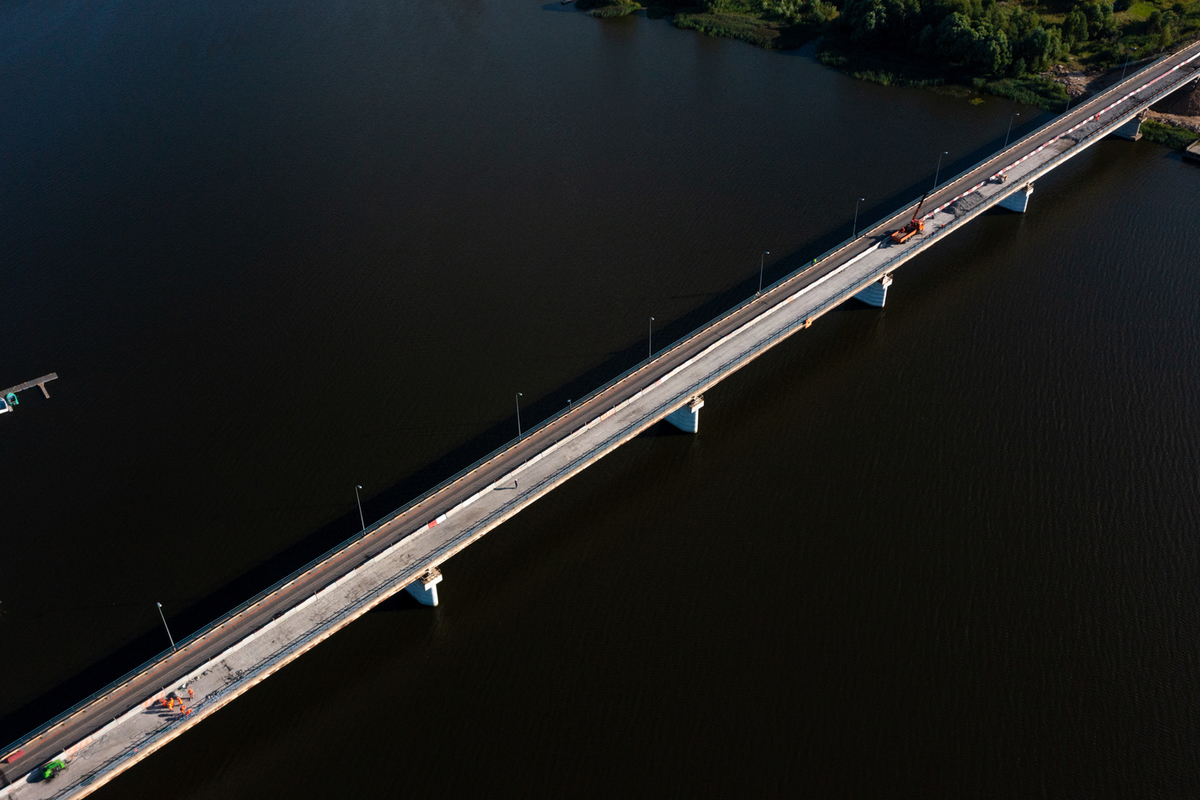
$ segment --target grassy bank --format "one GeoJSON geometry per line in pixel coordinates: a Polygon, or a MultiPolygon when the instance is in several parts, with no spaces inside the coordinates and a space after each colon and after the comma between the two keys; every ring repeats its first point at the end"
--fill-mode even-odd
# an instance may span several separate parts
{"type": "Polygon", "coordinates": [[[869,51],[853,47],[846,38],[835,34],[824,39],[817,53],[818,61],[855,78],[886,85],[932,88],[939,88],[944,91],[956,88],[963,93],[973,90],[1052,110],[1064,108],[1068,95],[1060,84],[1035,76],[1004,77],[991,80],[965,75],[959,70],[901,53],[886,51],[869,51]]]}
{"type": "Polygon", "coordinates": [[[673,22],[676,27],[693,30],[707,35],[744,41],[768,49],[787,49],[797,47],[823,34],[827,21],[836,17],[835,6],[809,0],[779,0],[701,0],[700,5],[673,8],[673,22]]]}
{"type": "Polygon", "coordinates": [[[1188,145],[1200,138],[1200,135],[1186,129],[1180,128],[1154,120],[1145,120],[1140,129],[1144,138],[1179,151],[1186,149],[1188,145]]]}
{"type": "Polygon", "coordinates": [[[707,35],[744,41],[766,49],[779,48],[781,35],[779,26],[765,20],[759,15],[735,12],[679,12],[674,15],[673,21],[676,27],[693,30],[707,35]]]}
{"type": "Polygon", "coordinates": [[[587,12],[590,16],[598,18],[610,18],[624,16],[639,10],[643,7],[640,4],[626,0],[576,0],[576,8],[587,12]]]}
{"type": "Polygon", "coordinates": [[[1028,105],[1040,107],[1047,110],[1061,110],[1065,107],[1068,96],[1066,89],[1058,83],[1036,76],[1025,76],[1020,78],[1009,77],[984,82],[977,88],[984,93],[1013,100],[1028,105]]]}
{"type": "Polygon", "coordinates": [[[1061,110],[1069,100],[1065,87],[1049,78],[1048,68],[1059,63],[1075,68],[1121,67],[1133,59],[1152,57],[1183,40],[1200,36],[1200,0],[964,0],[670,0],[652,0],[644,6],[632,0],[577,0],[577,7],[596,17],[620,16],[645,8],[650,18],[671,17],[674,26],[708,35],[739,40],[767,49],[788,49],[820,37],[819,61],[859,79],[890,85],[921,87],[965,95],[975,91],[1050,110],[1061,110]]]}
{"type": "MultiPolygon", "coordinates": [[[[1110,68],[1123,66],[1130,58],[1151,56],[1165,51],[1178,43],[1195,39],[1200,35],[1200,0],[1116,0],[1113,4],[1112,27],[1101,35],[1074,41],[1070,44],[1070,54],[1063,58],[1065,62],[1080,66],[1096,68],[1110,68]]],[[[1068,14],[1062,12],[1059,2],[1042,2],[1038,7],[1044,20],[1069,27],[1068,14]]]]}

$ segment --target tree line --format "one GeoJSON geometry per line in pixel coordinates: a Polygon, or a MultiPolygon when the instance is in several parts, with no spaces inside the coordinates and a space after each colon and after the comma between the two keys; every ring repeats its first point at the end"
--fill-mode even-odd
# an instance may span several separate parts
{"type": "MultiPolygon", "coordinates": [[[[842,16],[853,43],[860,46],[913,51],[980,77],[1017,76],[1042,71],[1065,55],[1064,30],[1056,25],[1044,24],[1037,13],[1021,6],[981,0],[846,0],[842,16]]],[[[1084,31],[1102,34],[1110,29],[1115,34],[1112,3],[1082,1],[1073,13],[1080,12],[1084,31]]]]}

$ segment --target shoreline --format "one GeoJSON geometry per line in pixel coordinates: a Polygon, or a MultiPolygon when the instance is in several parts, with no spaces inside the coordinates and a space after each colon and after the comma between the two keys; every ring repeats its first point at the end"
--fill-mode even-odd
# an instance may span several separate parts
{"type": "MultiPolygon", "coordinates": [[[[999,75],[989,78],[971,77],[958,70],[903,51],[870,50],[852,45],[846,36],[834,27],[841,14],[832,9],[833,16],[823,20],[789,20],[765,9],[754,14],[741,10],[707,10],[701,6],[685,6],[667,3],[643,5],[633,0],[577,0],[576,8],[598,19],[625,16],[642,11],[648,20],[668,18],[671,26],[705,35],[742,41],[767,50],[797,49],[815,41],[817,61],[850,77],[882,84],[923,88],[964,97],[975,95],[998,97],[1053,111],[1090,97],[1115,83],[1130,65],[1079,69],[1079,65],[1060,60],[1041,72],[1016,75],[999,75]]],[[[1200,113],[1183,115],[1152,111],[1145,116],[1178,131],[1200,134],[1200,113]]],[[[1168,49],[1176,51],[1192,44],[1196,37],[1189,37],[1168,49]]]]}

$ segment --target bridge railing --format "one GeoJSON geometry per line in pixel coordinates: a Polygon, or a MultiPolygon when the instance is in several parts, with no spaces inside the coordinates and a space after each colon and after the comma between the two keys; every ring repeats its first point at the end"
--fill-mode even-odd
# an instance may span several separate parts
{"type": "MultiPolygon", "coordinates": [[[[87,706],[107,696],[142,673],[167,661],[180,650],[233,620],[255,605],[349,547],[376,532],[433,495],[497,458],[518,443],[551,425],[572,411],[575,405],[583,405],[629,378],[659,357],[734,315],[766,294],[787,283],[813,266],[860,240],[867,233],[862,233],[844,240],[774,282],[757,294],[751,296],[672,342],[563,409],[538,423],[520,436],[510,440],[375,522],[321,554],[219,617],[176,642],[175,648],[162,651],[0,750],[0,756],[6,756],[28,742],[43,735],[87,706]]],[[[951,183],[964,177],[995,158],[997,154],[1024,144],[1038,135],[1042,126],[1013,143],[956,174],[939,185],[951,183]]],[[[813,317],[853,296],[855,292],[847,291],[821,305],[813,317]]],[[[1133,79],[1143,70],[1162,60],[1157,58],[1105,92],[1087,101],[1092,102],[1133,79]]],[[[774,335],[767,341],[772,344],[793,332],[804,321],[797,321],[774,335]]],[[[896,214],[892,214],[864,227],[865,232],[873,231],[896,214]]],[[[720,370],[718,380],[738,369],[732,362],[720,370]]],[[[901,208],[914,206],[921,198],[916,197],[901,208]]],[[[572,434],[572,430],[563,434],[563,438],[572,434]]]]}

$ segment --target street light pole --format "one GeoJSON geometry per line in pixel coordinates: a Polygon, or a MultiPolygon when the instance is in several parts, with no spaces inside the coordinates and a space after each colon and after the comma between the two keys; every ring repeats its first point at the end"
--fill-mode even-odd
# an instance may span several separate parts
{"type": "Polygon", "coordinates": [[[652,315],[649,319],[648,328],[648,361],[652,359],[652,324],[655,319],[652,315]]]}
{"type": "Polygon", "coordinates": [[[1008,144],[1011,133],[1012,124],[1015,117],[1020,115],[1020,112],[1015,112],[1010,118],[1008,129],[1006,133],[1005,144],[1003,149],[1007,148],[1007,144],[1008,144]]]}
{"type": "Polygon", "coordinates": [[[760,257],[760,278],[758,290],[757,294],[761,294],[763,281],[763,277],[765,261],[765,255],[770,254],[770,251],[764,251],[760,257]]]}
{"type": "Polygon", "coordinates": [[[1135,47],[1127,59],[1127,61],[1123,69],[1121,80],[1124,80],[1127,68],[1131,62],[1132,56],[1134,54],[1138,51],[1139,48],[1135,47]]]}
{"type": "Polygon", "coordinates": [[[162,605],[160,602],[156,602],[159,613],[162,620],[170,642],[172,650],[176,651],[176,646],[164,616],[162,609],[162,605]]]}
{"type": "Polygon", "coordinates": [[[855,239],[857,236],[857,217],[859,208],[859,204],[865,200],[865,198],[859,198],[856,202],[853,227],[852,228],[852,239],[855,239]]]}
{"type": "Polygon", "coordinates": [[[938,184],[938,179],[940,172],[940,163],[942,156],[948,154],[948,151],[943,151],[938,155],[937,165],[935,169],[935,177],[933,187],[935,190],[938,184]]]}
{"type": "Polygon", "coordinates": [[[365,533],[365,521],[363,514],[359,492],[363,488],[360,484],[355,486],[356,499],[360,516],[360,520],[362,532],[365,533]]]}
{"type": "Polygon", "coordinates": [[[517,417],[518,437],[519,441],[522,437],[521,425],[520,418],[520,413],[519,398],[524,395],[518,391],[515,396],[516,412],[517,417]]]}

